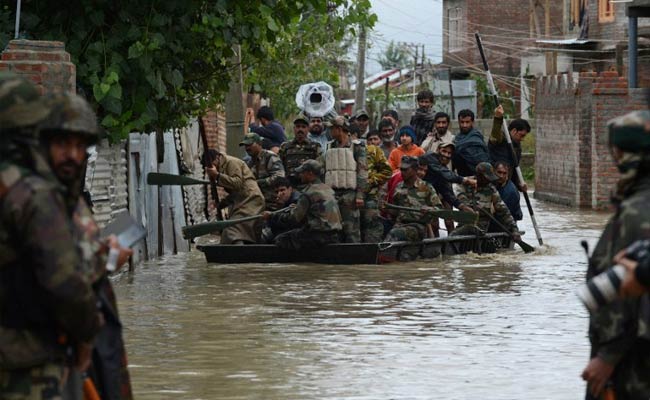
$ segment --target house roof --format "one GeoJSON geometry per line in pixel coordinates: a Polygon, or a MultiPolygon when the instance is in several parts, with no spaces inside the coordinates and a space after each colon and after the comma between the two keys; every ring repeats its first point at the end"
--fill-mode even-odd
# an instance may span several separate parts
{"type": "MultiPolygon", "coordinates": [[[[393,83],[409,75],[412,69],[408,68],[401,69],[397,68],[385,70],[370,76],[363,80],[367,90],[368,89],[375,89],[383,86],[387,77],[389,79],[389,83],[393,83]]],[[[356,90],[356,84],[351,85],[351,90],[356,90]]]]}

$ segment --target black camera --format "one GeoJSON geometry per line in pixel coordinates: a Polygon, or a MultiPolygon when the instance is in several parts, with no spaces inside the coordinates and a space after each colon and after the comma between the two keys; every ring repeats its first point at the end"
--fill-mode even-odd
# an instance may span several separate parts
{"type": "MultiPolygon", "coordinates": [[[[615,265],[590,280],[584,285],[579,288],[577,292],[578,296],[583,303],[591,312],[595,312],[598,308],[615,300],[618,296],[618,292],[625,274],[625,267],[619,265],[615,265]]],[[[626,257],[633,260],[638,261],[642,260],[650,255],[650,239],[646,239],[636,241],[626,248],[626,257]]]]}

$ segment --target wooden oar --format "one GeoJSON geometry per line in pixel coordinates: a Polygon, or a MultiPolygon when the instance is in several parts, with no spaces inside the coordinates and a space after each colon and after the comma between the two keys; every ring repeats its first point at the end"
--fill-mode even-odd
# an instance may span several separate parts
{"type": "Polygon", "coordinates": [[[436,210],[432,212],[424,212],[420,209],[401,206],[389,203],[386,203],[386,207],[392,209],[413,212],[430,214],[438,218],[447,219],[451,219],[462,224],[474,224],[477,222],[478,218],[477,214],[469,212],[450,210],[436,210]]]}
{"type": "Polygon", "coordinates": [[[164,173],[150,172],[147,176],[147,184],[152,185],[191,185],[206,184],[210,184],[210,181],[195,179],[190,177],[178,175],[164,173]]]}
{"type": "MultiPolygon", "coordinates": [[[[193,238],[209,234],[226,228],[233,225],[262,218],[263,214],[234,219],[219,221],[215,221],[197,224],[183,227],[182,230],[183,238],[188,239],[193,239],[193,238]]],[[[289,210],[292,207],[288,207],[272,212],[273,214],[289,210]]]]}
{"type": "Polygon", "coordinates": [[[492,214],[488,212],[484,209],[478,206],[476,206],[477,209],[492,220],[498,226],[506,233],[510,234],[511,238],[523,249],[525,253],[535,252],[535,248],[521,240],[515,240],[515,235],[510,232],[502,223],[492,216],[492,214]]]}

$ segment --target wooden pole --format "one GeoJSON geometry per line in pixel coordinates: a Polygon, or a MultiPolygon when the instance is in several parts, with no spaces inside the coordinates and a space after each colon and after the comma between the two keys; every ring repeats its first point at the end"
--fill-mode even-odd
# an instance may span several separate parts
{"type": "Polygon", "coordinates": [[[226,107],[226,153],[233,156],[241,152],[239,144],[245,133],[244,120],[245,116],[243,102],[243,77],[241,65],[241,49],[239,45],[234,47],[235,54],[231,59],[233,70],[228,92],[225,99],[226,107]]]}

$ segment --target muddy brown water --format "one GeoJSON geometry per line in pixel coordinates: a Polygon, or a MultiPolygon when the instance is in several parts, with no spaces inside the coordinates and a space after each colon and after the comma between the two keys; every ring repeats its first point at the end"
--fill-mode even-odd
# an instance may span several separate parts
{"type": "MultiPolygon", "coordinates": [[[[583,397],[584,385],[579,376],[588,356],[587,313],[575,295],[575,288],[583,281],[586,267],[584,253],[579,244],[583,238],[594,244],[609,214],[568,209],[543,203],[533,203],[546,245],[528,256],[520,250],[496,255],[470,255],[404,264],[343,266],[262,264],[256,265],[208,265],[200,252],[172,256],[139,266],[134,273],[117,276],[115,284],[124,326],[134,390],[137,399],[575,399],[583,397]]],[[[538,246],[527,215],[519,226],[527,231],[524,240],[538,246]]]]}

